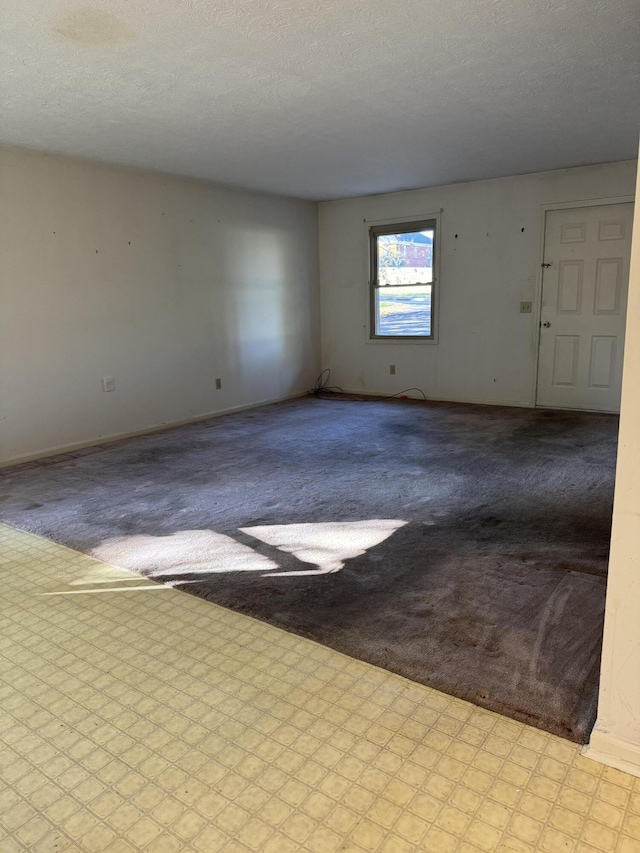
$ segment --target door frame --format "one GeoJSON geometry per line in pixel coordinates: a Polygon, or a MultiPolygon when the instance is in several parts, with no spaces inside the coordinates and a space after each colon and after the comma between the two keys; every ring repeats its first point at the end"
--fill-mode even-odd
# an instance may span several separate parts
{"type": "Polygon", "coordinates": [[[570,210],[585,207],[595,207],[619,204],[637,203],[634,195],[621,196],[593,199],[568,201],[540,205],[539,225],[539,239],[538,258],[533,316],[534,324],[534,339],[535,363],[533,372],[532,399],[531,408],[537,408],[539,362],[541,335],[541,319],[543,276],[544,270],[542,266],[544,262],[546,226],[547,212],[561,210],[570,210]]]}

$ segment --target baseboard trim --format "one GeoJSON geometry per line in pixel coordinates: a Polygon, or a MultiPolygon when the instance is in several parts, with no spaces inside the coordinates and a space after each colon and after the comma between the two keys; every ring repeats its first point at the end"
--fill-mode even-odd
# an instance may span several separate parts
{"type": "Polygon", "coordinates": [[[295,399],[307,396],[308,390],[297,393],[201,414],[185,419],[163,423],[125,432],[100,436],[80,442],[58,446],[15,457],[0,461],[0,469],[19,465],[92,447],[114,443],[127,439],[156,433],[196,423],[227,414],[253,409],[263,406],[295,399]]]}
{"type": "Polygon", "coordinates": [[[599,728],[597,722],[591,735],[589,743],[583,747],[582,753],[585,757],[635,776],[640,777],[640,744],[623,739],[599,728]]]}
{"type": "MultiPolygon", "coordinates": [[[[433,396],[426,394],[426,402],[442,402],[465,403],[477,405],[517,407],[528,408],[533,408],[534,404],[530,401],[504,400],[488,400],[479,398],[459,397],[448,396],[444,397],[440,396],[433,396]]],[[[343,389],[345,394],[351,394],[360,396],[375,397],[389,397],[388,391],[376,391],[357,389],[343,389]]],[[[414,393],[405,394],[408,399],[422,400],[424,398],[414,393]]]]}

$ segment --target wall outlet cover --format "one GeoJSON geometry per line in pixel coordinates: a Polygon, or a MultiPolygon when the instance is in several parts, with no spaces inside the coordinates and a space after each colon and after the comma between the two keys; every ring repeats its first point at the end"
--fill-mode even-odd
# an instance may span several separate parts
{"type": "Polygon", "coordinates": [[[105,392],[110,392],[115,391],[115,382],[114,377],[107,376],[102,379],[102,390],[105,392]]]}
{"type": "Polygon", "coordinates": [[[532,302],[528,301],[522,301],[524,302],[520,302],[520,313],[524,314],[528,313],[532,313],[532,302]]]}

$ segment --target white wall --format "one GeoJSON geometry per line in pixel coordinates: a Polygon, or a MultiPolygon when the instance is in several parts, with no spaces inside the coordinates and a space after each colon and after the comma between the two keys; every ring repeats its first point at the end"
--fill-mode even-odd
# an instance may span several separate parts
{"type": "MultiPolygon", "coordinates": [[[[607,590],[598,718],[586,755],[640,776],[640,456],[638,449],[640,434],[640,215],[636,212],[633,235],[618,454],[611,549],[607,590]]],[[[640,194],[640,173],[637,187],[640,194]]]]}
{"type": "Polygon", "coordinates": [[[634,195],[636,162],[619,163],[337,201],[320,203],[320,260],[322,304],[323,367],[332,368],[331,382],[352,391],[390,394],[411,386],[422,388],[428,398],[523,405],[533,405],[538,332],[535,314],[519,314],[519,302],[537,299],[543,205],[634,195]],[[402,217],[409,219],[426,218],[442,209],[439,344],[367,342],[368,292],[367,224],[363,221],[402,217]],[[396,376],[389,376],[389,364],[396,364],[396,376]]]}
{"type": "Polygon", "coordinates": [[[316,205],[308,202],[222,189],[206,183],[14,148],[0,148],[0,460],[6,460],[303,392],[319,373],[319,315],[316,205]],[[116,392],[103,393],[100,382],[103,376],[115,377],[116,392]],[[215,377],[222,378],[222,391],[214,390],[215,377]]]}

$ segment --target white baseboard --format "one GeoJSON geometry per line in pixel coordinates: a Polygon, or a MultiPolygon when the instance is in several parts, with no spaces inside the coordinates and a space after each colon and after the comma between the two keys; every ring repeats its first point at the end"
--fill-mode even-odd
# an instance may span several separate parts
{"type": "Polygon", "coordinates": [[[598,727],[597,722],[591,734],[589,743],[582,750],[582,755],[588,758],[632,775],[640,777],[640,744],[616,736],[598,727]]]}
{"type": "Polygon", "coordinates": [[[223,415],[255,408],[262,406],[294,399],[306,396],[308,392],[304,391],[298,393],[237,406],[202,414],[181,420],[161,423],[129,431],[98,436],[87,440],[70,444],[61,445],[6,459],[0,461],[0,469],[54,456],[72,452],[86,448],[119,441],[131,438],[159,432],[199,422],[223,415]]]}

